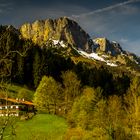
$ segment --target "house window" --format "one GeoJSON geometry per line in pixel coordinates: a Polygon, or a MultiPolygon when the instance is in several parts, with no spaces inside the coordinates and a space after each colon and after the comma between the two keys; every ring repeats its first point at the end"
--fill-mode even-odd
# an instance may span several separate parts
{"type": "Polygon", "coordinates": [[[12,109],[15,107],[12,105],[11,108],[12,109]]]}
{"type": "Polygon", "coordinates": [[[15,116],[19,116],[18,112],[16,115],[15,113],[15,116]]]}
{"type": "Polygon", "coordinates": [[[20,106],[16,106],[16,109],[20,108],[18,107],[20,106]]]}

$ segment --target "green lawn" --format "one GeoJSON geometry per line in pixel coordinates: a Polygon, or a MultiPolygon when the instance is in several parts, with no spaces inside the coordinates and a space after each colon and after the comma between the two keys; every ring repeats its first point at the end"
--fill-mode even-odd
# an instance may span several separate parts
{"type": "MultiPolygon", "coordinates": [[[[65,119],[62,118],[54,115],[43,114],[39,114],[35,116],[30,120],[17,122],[16,132],[16,136],[17,135],[14,140],[63,140],[63,137],[67,129],[67,125],[65,119]]],[[[5,140],[11,140],[11,138],[5,137],[5,140]]]]}

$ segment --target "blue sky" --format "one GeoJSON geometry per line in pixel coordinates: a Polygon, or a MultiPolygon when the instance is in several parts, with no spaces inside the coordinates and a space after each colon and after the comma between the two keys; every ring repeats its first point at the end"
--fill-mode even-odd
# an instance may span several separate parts
{"type": "Polygon", "coordinates": [[[78,22],[83,29],[88,32],[90,36],[94,38],[97,37],[105,37],[111,40],[116,41],[120,43],[123,49],[133,52],[140,56],[140,0],[0,0],[0,24],[11,24],[16,27],[20,27],[23,23],[28,22],[32,22],[38,19],[56,18],[64,16],[67,16],[78,22]],[[126,4],[120,4],[124,2],[126,4]],[[119,5],[116,8],[115,5],[119,5]]]}

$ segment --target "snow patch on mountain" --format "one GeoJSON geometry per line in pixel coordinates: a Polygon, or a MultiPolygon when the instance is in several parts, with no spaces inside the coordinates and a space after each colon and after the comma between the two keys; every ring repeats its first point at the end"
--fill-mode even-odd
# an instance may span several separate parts
{"type": "Polygon", "coordinates": [[[113,41],[111,42],[117,44],[117,42],[115,41],[113,41]]]}
{"type": "MultiPolygon", "coordinates": [[[[109,56],[107,55],[103,55],[99,56],[99,54],[94,52],[90,53],[88,53],[84,51],[81,49],[77,50],[75,47],[71,47],[78,52],[78,53],[84,57],[89,59],[96,60],[103,62],[112,67],[117,67],[118,65],[114,63],[110,62],[112,61],[106,60],[109,56]]],[[[57,48],[57,45],[59,45],[64,48],[67,47],[64,43],[64,41],[60,40],[62,41],[58,40],[50,39],[57,48]]]]}
{"type": "Polygon", "coordinates": [[[93,53],[89,54],[89,57],[92,58],[93,58],[97,60],[105,62],[105,60],[101,57],[97,55],[99,54],[93,53]]]}
{"type": "Polygon", "coordinates": [[[89,54],[84,51],[80,50],[77,50],[79,54],[83,56],[84,57],[91,59],[93,59],[104,62],[108,65],[114,67],[118,66],[118,65],[108,61],[107,59],[107,61],[103,58],[98,55],[98,54],[93,52],[89,54]]]}
{"type": "Polygon", "coordinates": [[[134,60],[136,64],[140,64],[139,63],[138,61],[134,60]]]}
{"type": "Polygon", "coordinates": [[[64,43],[63,41],[58,42],[60,43],[60,44],[63,48],[67,47],[64,43]]]}
{"type": "Polygon", "coordinates": [[[110,56],[104,55],[101,56],[104,58],[108,58],[110,56]]]}
{"type": "Polygon", "coordinates": [[[59,40],[52,40],[54,45],[59,45],[64,48],[67,47],[61,39],[61,41],[59,40]]]}
{"type": "Polygon", "coordinates": [[[57,45],[59,42],[59,40],[52,40],[54,45],[57,45]]]}
{"type": "Polygon", "coordinates": [[[114,67],[118,66],[118,65],[113,63],[107,62],[107,65],[114,67]]]}
{"type": "Polygon", "coordinates": [[[102,57],[98,56],[99,55],[95,53],[91,53],[89,54],[84,51],[80,50],[78,50],[78,53],[82,55],[84,57],[89,58],[93,58],[93,59],[105,62],[105,61],[102,57]]]}

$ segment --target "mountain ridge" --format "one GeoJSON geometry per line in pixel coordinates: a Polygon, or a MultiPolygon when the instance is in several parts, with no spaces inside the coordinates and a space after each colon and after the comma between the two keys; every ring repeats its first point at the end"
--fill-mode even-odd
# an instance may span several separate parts
{"type": "Polygon", "coordinates": [[[5,26],[7,30],[9,30],[18,35],[20,39],[26,40],[30,40],[35,44],[39,45],[42,48],[50,46],[51,47],[56,47],[60,50],[62,50],[58,48],[63,48],[63,54],[70,56],[75,55],[76,52],[76,54],[86,58],[89,59],[96,61],[100,61],[108,65],[113,66],[125,66],[131,69],[136,69],[134,68],[140,67],[140,57],[132,53],[126,51],[122,49],[121,45],[117,42],[108,40],[107,38],[97,38],[91,39],[91,37],[79,26],[77,22],[70,19],[66,17],[62,17],[57,19],[38,20],[32,23],[26,23],[22,25],[19,29],[15,29],[13,26],[5,26]]]}
{"type": "Polygon", "coordinates": [[[90,46],[91,47],[88,43],[90,36],[74,21],[66,17],[62,17],[57,19],[38,20],[30,24],[31,23],[23,24],[20,28],[20,32],[22,37],[26,39],[30,39],[35,43],[41,45],[42,45],[48,41],[52,39],[53,40],[62,40],[66,42],[70,45],[74,46],[78,48],[82,48],[82,49],[87,51],[90,50],[90,46]]]}

